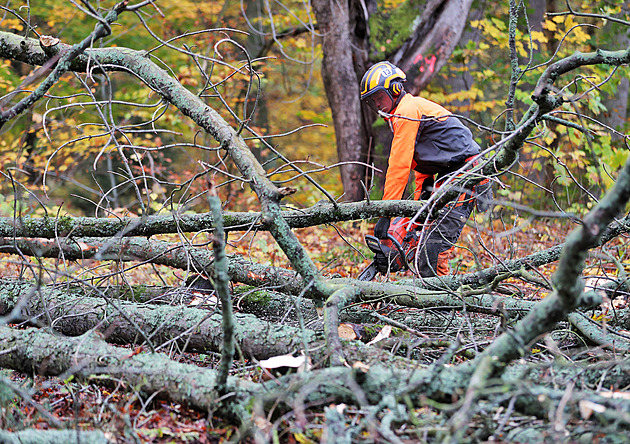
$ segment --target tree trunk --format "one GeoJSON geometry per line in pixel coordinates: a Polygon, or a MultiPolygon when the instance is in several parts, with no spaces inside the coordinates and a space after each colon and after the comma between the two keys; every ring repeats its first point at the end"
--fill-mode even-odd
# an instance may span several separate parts
{"type": "Polygon", "coordinates": [[[443,0],[438,2],[428,2],[426,8],[420,16],[412,35],[391,58],[392,62],[401,68],[407,75],[405,89],[413,94],[417,94],[425,88],[434,76],[448,61],[454,49],[459,42],[466,24],[472,0],[443,0]]]}
{"type": "MultiPolygon", "coordinates": [[[[353,44],[356,40],[354,34],[357,23],[351,21],[351,8],[349,0],[314,0],[312,4],[323,40],[322,76],[326,93],[332,112],[339,161],[345,163],[341,167],[341,175],[344,192],[344,201],[357,201],[363,199],[364,193],[361,181],[365,181],[365,167],[356,162],[366,162],[366,132],[362,130],[362,118],[359,94],[359,85],[354,60],[365,60],[366,53],[353,50],[353,44]]],[[[353,16],[352,20],[361,20],[361,17],[353,16]]]]}

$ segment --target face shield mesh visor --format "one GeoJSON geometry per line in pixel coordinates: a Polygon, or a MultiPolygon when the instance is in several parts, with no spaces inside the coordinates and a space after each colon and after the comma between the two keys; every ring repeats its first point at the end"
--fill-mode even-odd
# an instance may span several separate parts
{"type": "Polygon", "coordinates": [[[362,99],[371,109],[377,112],[380,111],[387,113],[389,113],[393,110],[395,102],[393,98],[384,90],[379,90],[362,99]]]}

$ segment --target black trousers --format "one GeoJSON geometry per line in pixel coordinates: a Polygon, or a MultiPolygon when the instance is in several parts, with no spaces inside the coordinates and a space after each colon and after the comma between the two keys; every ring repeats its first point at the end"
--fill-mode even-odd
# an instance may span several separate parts
{"type": "Polygon", "coordinates": [[[430,222],[422,229],[415,265],[418,272],[422,277],[431,277],[439,275],[445,275],[448,271],[448,264],[445,258],[440,260],[445,263],[438,263],[439,255],[451,249],[456,243],[466,222],[469,218],[476,200],[465,193],[463,199],[445,206],[439,213],[438,217],[430,222]]]}

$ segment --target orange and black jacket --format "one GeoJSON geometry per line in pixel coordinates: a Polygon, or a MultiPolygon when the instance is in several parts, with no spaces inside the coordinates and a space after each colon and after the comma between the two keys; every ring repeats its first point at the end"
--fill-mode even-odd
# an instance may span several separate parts
{"type": "Polygon", "coordinates": [[[397,200],[402,198],[408,181],[410,171],[415,170],[415,199],[427,198],[437,176],[438,178],[463,166],[466,161],[480,152],[479,146],[473,139],[471,131],[447,110],[439,105],[426,99],[405,94],[393,112],[394,117],[389,118],[393,131],[393,137],[386,176],[383,200],[397,200]]]}

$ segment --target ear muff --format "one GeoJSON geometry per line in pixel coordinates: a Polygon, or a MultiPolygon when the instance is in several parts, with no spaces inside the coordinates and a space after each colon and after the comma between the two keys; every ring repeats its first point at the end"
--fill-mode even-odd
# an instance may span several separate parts
{"type": "Polygon", "coordinates": [[[392,96],[395,97],[399,96],[401,93],[403,89],[403,86],[401,82],[393,82],[390,87],[390,91],[392,96]]]}

